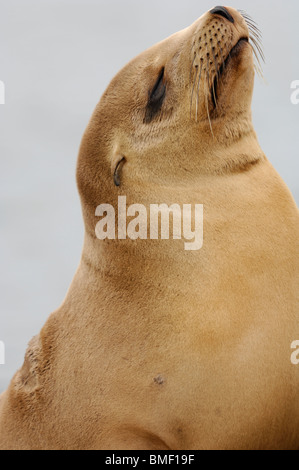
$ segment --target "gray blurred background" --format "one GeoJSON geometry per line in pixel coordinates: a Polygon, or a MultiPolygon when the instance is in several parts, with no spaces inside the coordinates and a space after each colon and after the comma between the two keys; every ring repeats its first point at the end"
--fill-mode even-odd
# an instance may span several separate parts
{"type": "MultiPolygon", "coordinates": [[[[188,26],[215,4],[210,1],[179,0],[0,0],[0,80],[6,84],[6,105],[0,105],[0,237],[0,339],[6,344],[6,366],[0,366],[0,392],[6,388],[11,377],[22,363],[27,344],[31,337],[38,333],[50,313],[62,303],[79,261],[83,238],[83,228],[80,205],[75,182],[76,159],[81,138],[95,105],[111,79],[123,65],[140,52],[173,33],[188,26]]],[[[267,64],[264,68],[267,85],[257,78],[253,107],[255,125],[262,148],[288,184],[299,204],[298,159],[299,137],[299,106],[291,105],[291,82],[299,79],[299,30],[298,26],[299,2],[294,0],[235,0],[232,6],[246,10],[258,23],[263,33],[267,64]]]]}

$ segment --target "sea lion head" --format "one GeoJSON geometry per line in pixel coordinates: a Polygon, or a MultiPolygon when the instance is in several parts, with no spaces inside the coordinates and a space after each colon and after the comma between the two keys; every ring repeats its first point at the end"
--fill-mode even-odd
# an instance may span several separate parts
{"type": "Polygon", "coordinates": [[[112,81],[100,100],[86,131],[80,150],[78,169],[78,184],[86,214],[87,209],[94,229],[94,208],[103,202],[115,204],[119,190],[128,195],[140,187],[139,195],[159,185],[176,187],[185,186],[202,175],[217,175],[232,171],[240,171],[260,158],[261,153],[252,124],[251,103],[255,76],[252,38],[256,45],[257,29],[247,16],[231,8],[217,7],[206,13],[188,28],[175,34],[144,52],[122,69],[112,81]]]}

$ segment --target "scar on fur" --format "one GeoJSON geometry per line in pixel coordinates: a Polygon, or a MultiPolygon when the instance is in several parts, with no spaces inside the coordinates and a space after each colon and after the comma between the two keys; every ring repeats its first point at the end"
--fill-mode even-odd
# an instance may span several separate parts
{"type": "Polygon", "coordinates": [[[160,385],[160,386],[164,384],[165,382],[164,376],[163,378],[161,375],[158,375],[158,376],[154,378],[154,380],[155,384],[160,385]]]}

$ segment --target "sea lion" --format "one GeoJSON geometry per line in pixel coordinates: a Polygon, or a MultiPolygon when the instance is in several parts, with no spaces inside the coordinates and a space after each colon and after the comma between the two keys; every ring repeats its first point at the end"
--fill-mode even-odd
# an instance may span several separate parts
{"type": "Polygon", "coordinates": [[[29,345],[24,364],[0,400],[0,449],[103,449],[108,450],[299,449],[299,369],[291,361],[291,343],[299,339],[299,306],[298,291],[299,269],[299,212],[290,192],[262,152],[252,125],[251,104],[254,82],[253,48],[257,47],[258,32],[248,16],[231,8],[217,7],[205,14],[189,27],[151,48],[129,63],[112,81],[95,110],[82,141],[77,168],[77,180],[82,203],[86,234],[81,262],[63,305],[52,314],[39,335],[29,345]],[[129,203],[204,204],[204,244],[200,251],[185,251],[181,240],[96,239],[96,207],[103,203],[116,207],[119,195],[126,196],[129,203]]]}

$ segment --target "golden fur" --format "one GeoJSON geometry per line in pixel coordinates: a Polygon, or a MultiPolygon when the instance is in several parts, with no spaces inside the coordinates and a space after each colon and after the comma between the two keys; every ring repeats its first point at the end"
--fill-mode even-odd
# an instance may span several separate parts
{"type": "Polygon", "coordinates": [[[230,8],[235,24],[208,12],[187,29],[176,34],[137,57],[116,76],[104,94],[87,128],[80,150],[77,175],[86,229],[86,234],[81,263],[63,305],[52,314],[39,335],[29,345],[24,364],[0,399],[0,449],[146,449],[299,449],[299,367],[291,364],[291,342],[299,338],[299,213],[291,194],[260,149],[251,121],[251,103],[254,81],[253,54],[249,44],[241,44],[239,53],[232,57],[217,88],[217,106],[215,110],[205,88],[208,65],[211,81],[215,70],[212,62],[208,64],[206,50],[198,45],[211,36],[218,58],[248,33],[247,25],[239,13],[230,8]],[[118,195],[126,195],[129,203],[204,204],[204,247],[198,252],[185,252],[182,241],[124,240],[98,241],[95,235],[95,208],[102,203],[117,205],[118,195]],[[163,66],[165,70],[166,98],[158,115],[146,114],[148,99],[163,66]],[[115,187],[113,180],[114,170],[123,156],[126,160],[121,171],[121,186],[115,187]],[[205,74],[191,98],[195,75],[201,64],[205,60],[205,74]]]}

